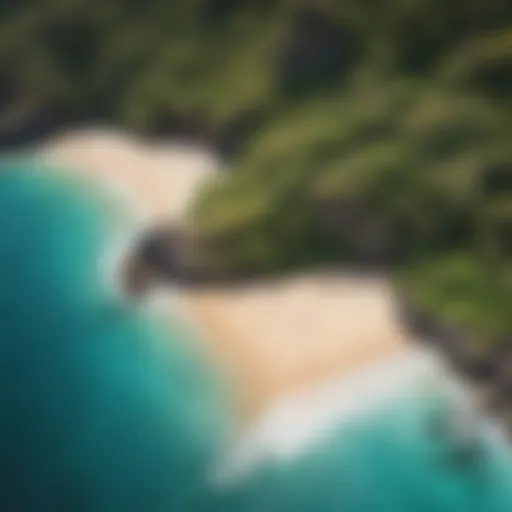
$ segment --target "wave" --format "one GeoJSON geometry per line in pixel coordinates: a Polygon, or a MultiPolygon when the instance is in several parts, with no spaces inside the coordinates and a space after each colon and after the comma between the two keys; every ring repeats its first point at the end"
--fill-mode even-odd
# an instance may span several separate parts
{"type": "Polygon", "coordinates": [[[406,353],[292,397],[277,403],[227,454],[216,480],[217,487],[207,508],[220,511],[247,511],[276,510],[304,512],[323,511],[366,512],[506,512],[512,507],[512,456],[510,447],[492,422],[478,413],[463,385],[454,378],[437,356],[412,348],[406,353]]]}

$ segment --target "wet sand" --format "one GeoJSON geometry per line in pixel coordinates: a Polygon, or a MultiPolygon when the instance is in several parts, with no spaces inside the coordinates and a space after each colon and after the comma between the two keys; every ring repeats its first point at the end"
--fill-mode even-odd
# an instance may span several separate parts
{"type": "MultiPolygon", "coordinates": [[[[244,418],[252,418],[281,397],[307,388],[335,376],[351,373],[370,364],[406,350],[406,338],[395,316],[389,286],[385,280],[332,271],[324,271],[234,287],[217,286],[199,290],[182,289],[179,293],[179,306],[201,335],[206,352],[226,376],[237,407],[244,418]]],[[[148,225],[162,221],[181,222],[198,189],[208,180],[219,179],[216,171],[218,164],[212,155],[197,148],[175,145],[151,147],[132,137],[97,130],[74,134],[46,144],[41,150],[46,160],[63,164],[69,170],[91,178],[121,195],[148,225]]]]}

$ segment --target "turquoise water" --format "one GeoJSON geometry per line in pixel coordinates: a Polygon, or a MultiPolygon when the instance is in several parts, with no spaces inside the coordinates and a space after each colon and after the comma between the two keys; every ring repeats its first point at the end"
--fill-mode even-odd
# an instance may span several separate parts
{"type": "Polygon", "coordinates": [[[100,256],[122,219],[94,190],[86,192],[64,178],[43,176],[38,170],[41,165],[26,160],[2,165],[0,170],[0,373],[2,380],[0,399],[1,470],[0,505],[1,511],[74,511],[158,511],[183,510],[195,501],[212,453],[216,422],[212,408],[217,399],[205,371],[195,359],[185,352],[184,329],[170,330],[131,306],[117,302],[105,294],[98,264],[100,256]]]}
{"type": "Polygon", "coordinates": [[[2,377],[0,439],[0,510],[7,512],[154,512],[167,511],[316,512],[506,512],[512,509],[512,473],[510,456],[493,436],[479,435],[480,456],[464,465],[453,459],[456,437],[431,431],[432,420],[443,411],[444,399],[425,395],[412,397],[356,423],[346,424],[287,466],[263,467],[234,487],[213,490],[206,483],[222,433],[224,411],[216,383],[198,359],[186,350],[187,329],[181,325],[165,326],[152,316],[106,295],[98,262],[117,231],[122,228],[124,213],[94,190],[88,190],[60,177],[41,174],[39,162],[26,160],[2,164],[0,171],[0,371],[2,377]]]}
{"type": "Polygon", "coordinates": [[[211,503],[210,510],[255,512],[259,511],[334,512],[502,512],[512,510],[512,463],[508,449],[499,438],[482,428],[472,442],[481,449],[476,459],[464,462],[456,457],[461,445],[456,432],[432,430],[436,420],[445,417],[452,404],[443,396],[430,396],[420,393],[396,402],[394,406],[373,413],[365,418],[339,425],[331,434],[294,461],[271,467],[263,467],[260,472],[229,490],[219,491],[211,503]]]}

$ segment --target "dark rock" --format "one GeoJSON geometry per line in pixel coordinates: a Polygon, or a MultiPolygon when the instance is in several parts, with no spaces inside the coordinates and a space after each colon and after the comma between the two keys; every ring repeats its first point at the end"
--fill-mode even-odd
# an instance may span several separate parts
{"type": "Polygon", "coordinates": [[[512,439],[512,407],[509,407],[505,410],[504,410],[500,416],[501,422],[502,420],[502,425],[504,425],[507,435],[512,439]]]}
{"type": "Polygon", "coordinates": [[[131,298],[137,298],[143,296],[151,287],[153,283],[154,277],[152,269],[145,265],[144,262],[136,258],[132,258],[127,263],[122,273],[122,285],[124,293],[131,298]]]}
{"type": "Polygon", "coordinates": [[[443,459],[443,464],[453,469],[467,469],[478,463],[481,459],[484,452],[479,435],[479,424],[476,416],[469,416],[460,411],[451,411],[443,410],[433,417],[429,427],[429,433],[436,444],[440,444],[447,447],[443,459]]]}
{"type": "Polygon", "coordinates": [[[154,229],[145,235],[139,244],[136,257],[139,261],[143,262],[145,266],[149,268],[154,276],[163,280],[174,279],[184,275],[187,264],[186,257],[184,253],[184,237],[178,230],[167,227],[162,227],[154,229]]]}
{"type": "Polygon", "coordinates": [[[404,326],[420,340],[436,348],[443,353],[453,367],[460,373],[474,380],[482,381],[491,380],[496,373],[500,361],[493,353],[475,354],[469,341],[463,331],[430,314],[409,298],[403,296],[398,298],[398,310],[404,326]]]}
{"type": "Polygon", "coordinates": [[[201,263],[199,255],[191,236],[176,227],[168,226],[159,226],[150,230],[143,236],[130,256],[123,273],[123,287],[130,296],[143,296],[154,284],[180,284],[195,285],[207,281],[210,277],[205,267],[201,263]]]}
{"type": "Polygon", "coordinates": [[[510,354],[501,354],[496,356],[499,360],[499,365],[497,365],[494,381],[495,385],[499,387],[500,391],[507,396],[512,397],[512,360],[510,354]]]}
{"type": "Polygon", "coordinates": [[[485,411],[494,416],[501,417],[511,405],[507,403],[508,399],[506,395],[504,395],[500,387],[493,383],[486,386],[479,385],[476,391],[477,391],[479,402],[485,411]]]}
{"type": "Polygon", "coordinates": [[[507,349],[494,349],[490,348],[484,351],[475,352],[469,340],[463,331],[428,313],[408,298],[402,296],[398,298],[398,311],[405,328],[414,334],[416,338],[437,349],[443,354],[458,374],[479,385],[486,384],[492,385],[502,390],[509,390],[512,397],[512,365],[507,363],[505,372],[504,366],[507,361],[512,362],[512,353],[507,349]]]}
{"type": "MultiPolygon", "coordinates": [[[[397,300],[399,313],[406,328],[416,335],[418,339],[435,348],[444,356],[456,371],[458,375],[464,378],[472,386],[476,402],[484,412],[498,418],[505,423],[508,432],[512,437],[512,352],[510,344],[490,344],[489,348],[478,353],[473,350],[471,345],[463,333],[428,314],[409,299],[401,297],[397,300]]],[[[469,443],[458,443],[450,455],[450,464],[466,466],[479,458],[479,448],[469,443]]],[[[437,437],[444,436],[448,430],[448,424],[443,420],[434,420],[430,428],[432,434],[437,437]]]]}
{"type": "Polygon", "coordinates": [[[502,361],[498,356],[491,351],[485,354],[472,354],[468,348],[466,348],[461,350],[457,356],[453,361],[454,366],[463,374],[467,377],[476,382],[488,382],[493,380],[499,372],[502,361]]]}
{"type": "Polygon", "coordinates": [[[179,264],[174,244],[176,236],[171,230],[160,228],[152,230],[144,235],[127,261],[123,273],[123,288],[129,296],[136,297],[143,296],[151,287],[156,281],[166,281],[170,279],[179,272],[179,264]]]}

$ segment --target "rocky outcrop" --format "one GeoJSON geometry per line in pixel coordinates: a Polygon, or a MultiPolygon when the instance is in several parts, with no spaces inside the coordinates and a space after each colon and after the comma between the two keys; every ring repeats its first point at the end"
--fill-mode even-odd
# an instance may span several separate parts
{"type": "Polygon", "coordinates": [[[200,283],[209,279],[208,272],[201,262],[199,252],[195,246],[193,239],[186,231],[175,226],[168,225],[155,227],[144,234],[127,260],[123,274],[123,287],[130,296],[138,297],[143,296],[155,284],[184,284],[191,285],[200,283]]]}
{"type": "Polygon", "coordinates": [[[418,339],[439,351],[446,359],[458,375],[464,378],[474,390],[477,401],[487,413],[499,418],[506,428],[512,438],[512,340],[501,340],[500,344],[494,340],[488,344],[488,348],[477,352],[473,349],[468,337],[465,333],[440,319],[428,313],[409,298],[400,297],[398,307],[402,321],[408,330],[418,339]]]}

